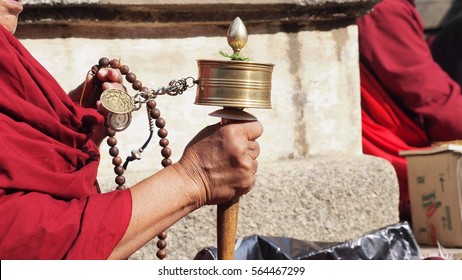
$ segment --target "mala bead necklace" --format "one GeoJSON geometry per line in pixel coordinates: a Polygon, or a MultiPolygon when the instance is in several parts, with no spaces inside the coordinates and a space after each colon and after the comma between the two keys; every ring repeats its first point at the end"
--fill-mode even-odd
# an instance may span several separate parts
{"type": "MultiPolygon", "coordinates": [[[[161,147],[161,154],[163,158],[161,162],[162,166],[166,167],[172,164],[171,155],[171,150],[169,147],[168,132],[165,128],[166,122],[161,116],[161,114],[154,99],[159,95],[166,94],[173,96],[181,94],[187,89],[197,84],[197,81],[190,77],[176,81],[175,79],[169,83],[169,87],[165,88],[161,87],[156,91],[143,87],[142,82],[138,80],[135,74],[130,71],[128,65],[122,65],[118,59],[110,59],[103,57],[91,68],[90,72],[96,79],[98,71],[103,68],[110,68],[119,69],[121,73],[125,76],[126,81],[130,83],[133,89],[138,92],[133,98],[124,91],[117,89],[111,89],[104,91],[101,95],[100,100],[103,107],[109,111],[106,120],[106,135],[108,136],[107,143],[109,147],[109,153],[112,158],[112,162],[116,176],[115,181],[117,190],[126,190],[124,173],[127,168],[128,163],[136,159],[141,159],[141,154],[151,140],[154,132],[154,125],[158,128],[157,134],[160,139],[159,144],[161,147]],[[141,108],[144,103],[146,105],[149,127],[149,136],[141,148],[132,151],[130,156],[126,157],[125,164],[119,154],[119,150],[116,146],[117,144],[116,133],[122,131],[128,127],[131,121],[131,113],[141,108]]],[[[167,254],[166,252],[167,242],[166,243],[167,234],[163,232],[157,236],[158,238],[157,246],[158,248],[156,255],[161,260],[165,258],[167,254]]]]}

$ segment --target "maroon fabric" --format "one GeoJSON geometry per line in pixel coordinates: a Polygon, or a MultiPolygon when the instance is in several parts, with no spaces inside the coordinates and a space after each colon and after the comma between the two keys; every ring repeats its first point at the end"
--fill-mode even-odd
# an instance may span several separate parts
{"type": "Polygon", "coordinates": [[[423,129],[416,125],[390,97],[381,85],[363,65],[361,65],[361,97],[362,119],[362,137],[363,153],[376,156],[387,159],[394,167],[396,171],[400,188],[400,197],[399,208],[401,220],[411,222],[409,193],[408,188],[406,161],[404,157],[399,156],[400,150],[408,150],[417,149],[423,147],[428,147],[430,143],[423,129]]]}
{"type": "Polygon", "coordinates": [[[52,76],[33,58],[14,36],[0,26],[0,146],[2,150],[0,158],[0,259],[106,259],[126,231],[131,215],[131,196],[129,191],[99,194],[96,179],[99,157],[98,147],[90,140],[92,133],[92,126],[103,122],[103,118],[93,109],[85,109],[73,103],[52,76]]]}
{"type": "Polygon", "coordinates": [[[400,209],[401,219],[410,221],[408,188],[405,158],[398,155],[399,151],[429,146],[432,141],[442,141],[462,139],[462,124],[460,120],[462,104],[462,98],[459,85],[448,76],[433,59],[428,45],[423,35],[423,24],[412,0],[384,0],[375,6],[372,12],[358,20],[361,72],[362,119],[363,147],[364,153],[381,157],[391,162],[395,168],[398,176],[400,188],[400,209]]]}
{"type": "Polygon", "coordinates": [[[415,7],[410,0],[384,0],[375,6],[372,12],[358,20],[360,58],[365,67],[376,77],[395,102],[423,128],[431,141],[447,141],[457,139],[462,139],[462,125],[460,121],[462,102],[462,98],[459,85],[449,77],[433,59],[428,45],[423,35],[423,25],[420,17],[415,7]]]}

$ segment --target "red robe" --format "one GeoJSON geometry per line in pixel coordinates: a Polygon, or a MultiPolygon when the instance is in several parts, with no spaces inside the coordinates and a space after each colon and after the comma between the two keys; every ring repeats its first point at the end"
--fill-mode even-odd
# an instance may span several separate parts
{"type": "Polygon", "coordinates": [[[459,85],[448,76],[433,59],[428,45],[424,37],[422,21],[412,0],[384,0],[375,6],[372,12],[358,20],[360,60],[363,149],[364,153],[381,157],[390,161],[396,170],[400,187],[400,211],[401,219],[410,221],[409,199],[405,158],[398,155],[399,151],[426,147],[434,141],[444,141],[462,139],[462,125],[461,118],[462,98],[459,85]]]}
{"type": "Polygon", "coordinates": [[[124,234],[131,216],[131,191],[116,191],[104,194],[100,193],[96,183],[97,170],[100,158],[98,148],[90,139],[93,126],[102,123],[103,119],[95,110],[82,108],[73,102],[55,80],[30,54],[11,33],[0,26],[0,145],[1,149],[0,164],[0,259],[106,259],[124,234]]]}

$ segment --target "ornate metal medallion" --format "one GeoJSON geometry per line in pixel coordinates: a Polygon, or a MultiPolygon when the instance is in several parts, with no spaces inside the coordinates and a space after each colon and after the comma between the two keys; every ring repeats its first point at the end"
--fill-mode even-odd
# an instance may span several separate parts
{"type": "Polygon", "coordinates": [[[101,95],[100,100],[103,107],[110,112],[117,114],[126,114],[131,112],[134,108],[134,100],[129,94],[122,90],[112,88],[114,89],[109,89],[104,91],[101,95]]]}
{"type": "Polygon", "coordinates": [[[110,113],[109,113],[107,117],[107,124],[111,127],[116,131],[120,131],[124,130],[128,127],[131,122],[131,113],[122,114],[110,113]]]}

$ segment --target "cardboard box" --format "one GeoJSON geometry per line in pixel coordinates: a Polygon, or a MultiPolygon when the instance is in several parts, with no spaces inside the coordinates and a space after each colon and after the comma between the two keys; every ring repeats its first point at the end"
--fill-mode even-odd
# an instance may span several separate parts
{"type": "Polygon", "coordinates": [[[417,241],[421,244],[436,245],[438,241],[442,246],[451,247],[462,247],[462,145],[449,144],[447,145],[421,150],[401,151],[400,154],[406,157],[412,220],[412,228],[417,241]]]}

